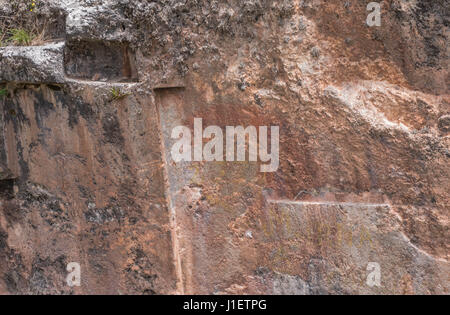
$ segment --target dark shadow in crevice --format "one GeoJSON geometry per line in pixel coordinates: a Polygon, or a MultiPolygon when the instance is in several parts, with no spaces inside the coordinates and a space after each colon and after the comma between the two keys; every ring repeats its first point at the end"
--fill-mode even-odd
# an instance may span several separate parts
{"type": "Polygon", "coordinates": [[[138,74],[136,66],[136,58],[134,53],[127,43],[102,41],[70,41],[66,43],[64,55],[65,71],[66,75],[70,78],[77,79],[94,81],[119,83],[122,82],[138,82],[138,74]]]}
{"type": "Polygon", "coordinates": [[[3,179],[5,180],[0,180],[0,199],[4,199],[9,200],[14,198],[14,191],[15,179],[3,179]]]}

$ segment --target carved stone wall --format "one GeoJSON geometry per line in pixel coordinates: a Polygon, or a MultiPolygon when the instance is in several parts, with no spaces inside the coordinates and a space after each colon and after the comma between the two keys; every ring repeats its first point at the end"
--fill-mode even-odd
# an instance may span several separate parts
{"type": "MultiPolygon", "coordinates": [[[[56,0],[37,2],[36,25],[47,29],[48,38],[37,46],[0,46],[0,135],[0,294],[417,294],[449,294],[448,238],[450,189],[448,35],[448,1],[382,1],[382,26],[370,28],[366,23],[368,1],[274,0],[187,1],[179,0],[138,1],[56,0]],[[175,162],[171,153],[175,141],[171,132],[179,125],[193,130],[195,118],[202,118],[203,127],[252,126],[279,126],[280,164],[275,172],[261,173],[261,161],[175,162]],[[70,287],[66,281],[68,263],[75,262],[81,266],[81,286],[70,287]],[[379,269],[381,284],[367,282],[371,272],[379,269]]],[[[0,16],[16,15],[15,1],[0,1],[0,16]]]]}

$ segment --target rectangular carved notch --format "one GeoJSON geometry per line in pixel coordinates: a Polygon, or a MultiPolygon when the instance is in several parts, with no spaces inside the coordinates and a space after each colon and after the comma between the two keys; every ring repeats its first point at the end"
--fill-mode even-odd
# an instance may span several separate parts
{"type": "Polygon", "coordinates": [[[66,44],[65,53],[65,71],[67,76],[72,78],[95,81],[110,82],[138,82],[138,74],[136,68],[135,54],[126,43],[110,42],[73,41],[66,44]]]}

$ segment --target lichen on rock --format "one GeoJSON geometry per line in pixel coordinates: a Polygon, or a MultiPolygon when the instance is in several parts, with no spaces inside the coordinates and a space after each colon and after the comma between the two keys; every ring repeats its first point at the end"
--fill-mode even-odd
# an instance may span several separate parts
{"type": "MultiPolygon", "coordinates": [[[[363,1],[283,0],[155,0],[40,0],[31,12],[24,1],[0,1],[0,24],[2,40],[0,51],[0,124],[0,294],[448,294],[450,151],[450,101],[448,93],[448,0],[426,1],[381,0],[381,26],[367,26],[367,3],[363,1]],[[231,126],[254,127],[279,127],[279,166],[275,172],[261,173],[262,160],[254,161],[206,160],[176,162],[172,156],[173,130],[181,126],[193,130],[195,118],[218,131],[231,126]],[[21,29],[41,39],[26,46],[10,41],[10,29],[21,29]],[[72,288],[66,280],[68,263],[80,264],[81,284],[72,288]]],[[[212,139],[198,139],[193,131],[193,144],[205,144],[212,139]]]]}

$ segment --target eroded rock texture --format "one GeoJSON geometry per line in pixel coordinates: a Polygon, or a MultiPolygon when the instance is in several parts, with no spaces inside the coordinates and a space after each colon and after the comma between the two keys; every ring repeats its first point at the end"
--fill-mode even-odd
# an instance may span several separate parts
{"type": "MultiPolygon", "coordinates": [[[[131,0],[37,1],[36,24],[46,28],[49,41],[38,46],[0,48],[0,116],[0,294],[444,294],[449,294],[449,254],[450,124],[448,48],[449,0],[382,0],[382,26],[370,28],[366,23],[368,1],[283,0],[163,0],[153,1],[131,0]],[[259,162],[175,162],[171,154],[173,128],[184,125],[193,130],[194,118],[203,118],[203,126],[280,126],[280,166],[275,173],[261,173],[259,162]],[[66,282],[67,266],[72,261],[81,265],[81,287],[70,287],[66,282]],[[368,281],[379,267],[380,281],[368,281]]],[[[9,16],[20,10],[15,1],[0,1],[0,16],[9,16]]]]}

